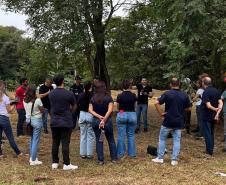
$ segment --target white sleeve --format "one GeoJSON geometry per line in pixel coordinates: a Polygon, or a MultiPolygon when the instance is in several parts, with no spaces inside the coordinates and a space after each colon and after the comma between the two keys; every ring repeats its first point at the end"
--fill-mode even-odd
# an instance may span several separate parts
{"type": "Polygon", "coordinates": [[[39,97],[36,101],[37,105],[39,106],[43,106],[42,102],[40,98],[39,97]]]}
{"type": "Polygon", "coordinates": [[[5,95],[4,98],[4,103],[5,105],[9,105],[10,104],[10,100],[8,96],[5,95]]]}

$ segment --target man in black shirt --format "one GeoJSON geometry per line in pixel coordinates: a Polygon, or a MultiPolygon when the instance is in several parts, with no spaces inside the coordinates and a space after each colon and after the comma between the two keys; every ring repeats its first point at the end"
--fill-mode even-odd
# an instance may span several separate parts
{"type": "MultiPolygon", "coordinates": [[[[72,91],[75,97],[76,101],[77,102],[79,94],[83,93],[84,89],[83,85],[81,84],[81,80],[82,80],[81,76],[77,75],[75,78],[75,83],[70,87],[70,91],[72,91]]],[[[79,117],[79,113],[80,111],[77,107],[77,109],[73,114],[73,118],[74,128],[76,127],[76,123],[79,117]]]]}
{"type": "Polygon", "coordinates": [[[212,87],[212,82],[210,77],[205,77],[202,82],[202,84],[205,90],[202,96],[202,102],[201,106],[203,126],[205,139],[206,147],[206,154],[211,155],[213,155],[214,143],[214,120],[218,120],[219,118],[219,113],[221,112],[223,105],[220,94],[216,88],[212,87]]]}
{"type": "Polygon", "coordinates": [[[44,133],[48,134],[48,115],[50,112],[50,107],[51,109],[50,105],[49,96],[48,96],[50,92],[51,91],[53,90],[52,81],[52,79],[48,78],[47,77],[44,84],[40,86],[39,90],[39,94],[42,102],[43,104],[44,110],[42,118],[43,120],[44,133]]]}
{"type": "Polygon", "coordinates": [[[58,155],[59,151],[59,147],[60,143],[62,144],[63,162],[63,170],[73,170],[78,169],[78,166],[75,166],[70,163],[69,152],[69,146],[71,138],[72,131],[73,125],[72,115],[72,111],[75,110],[76,106],[75,102],[75,98],[72,92],[65,90],[64,85],[64,76],[60,75],[56,75],[53,80],[54,82],[57,86],[57,88],[50,92],[49,97],[50,102],[51,106],[51,119],[52,141],[52,169],[57,169],[59,165],[59,159],[58,155]]]}
{"type": "Polygon", "coordinates": [[[153,98],[152,87],[148,85],[148,82],[146,78],[142,78],[141,83],[136,85],[136,89],[138,90],[138,99],[136,113],[137,111],[137,127],[136,132],[137,134],[140,130],[140,118],[142,113],[144,125],[144,132],[147,132],[148,130],[147,116],[148,106],[148,98],[153,98]]]}

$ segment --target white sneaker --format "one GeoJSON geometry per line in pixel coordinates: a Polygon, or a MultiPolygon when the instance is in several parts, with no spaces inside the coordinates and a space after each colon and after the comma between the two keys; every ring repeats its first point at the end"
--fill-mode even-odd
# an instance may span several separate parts
{"type": "Polygon", "coordinates": [[[73,170],[78,169],[78,166],[72,165],[73,164],[65,165],[64,163],[63,170],[73,170]]]}
{"type": "MultiPolygon", "coordinates": [[[[32,161],[32,158],[30,156],[29,163],[33,162],[32,161]]],[[[38,161],[38,158],[36,158],[35,161],[38,161]]]]}
{"type": "Polygon", "coordinates": [[[158,157],[154,159],[151,160],[156,163],[161,163],[161,164],[165,161],[163,159],[159,159],[158,157]]]}
{"type": "Polygon", "coordinates": [[[52,167],[53,170],[58,168],[59,166],[59,164],[58,163],[54,163],[53,162],[52,167]]]}
{"type": "Polygon", "coordinates": [[[178,161],[174,160],[172,160],[171,163],[172,166],[174,166],[178,165],[178,161]]]}
{"type": "Polygon", "coordinates": [[[34,160],[36,161],[31,161],[30,164],[31,166],[40,165],[42,164],[42,161],[34,160]]]}

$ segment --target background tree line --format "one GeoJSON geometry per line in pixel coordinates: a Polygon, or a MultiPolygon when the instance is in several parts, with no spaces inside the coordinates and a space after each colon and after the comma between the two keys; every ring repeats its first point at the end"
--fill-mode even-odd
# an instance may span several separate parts
{"type": "Polygon", "coordinates": [[[166,88],[168,76],[176,75],[181,78],[188,77],[193,80],[197,79],[198,74],[205,72],[209,73],[214,79],[214,83],[218,87],[222,86],[223,73],[226,69],[226,4],[224,0],[142,0],[138,1],[118,0],[95,0],[77,1],[67,0],[63,1],[55,0],[51,1],[45,0],[0,0],[6,6],[8,11],[18,11],[28,15],[28,22],[34,33],[32,38],[24,38],[21,31],[14,28],[6,28],[0,27],[0,66],[1,78],[6,79],[16,80],[18,76],[25,75],[34,83],[38,84],[47,74],[50,75],[60,72],[70,75],[70,71],[76,67],[77,72],[88,79],[99,75],[108,85],[115,89],[123,78],[132,78],[137,79],[142,76],[146,76],[150,80],[153,87],[158,88],[166,88]],[[124,17],[117,16],[113,16],[114,12],[123,7],[127,9],[128,15],[124,17]]]}

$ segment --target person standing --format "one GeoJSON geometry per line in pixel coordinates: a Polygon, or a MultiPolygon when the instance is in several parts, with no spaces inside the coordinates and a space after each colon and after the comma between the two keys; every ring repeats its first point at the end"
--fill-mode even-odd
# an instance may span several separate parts
{"type": "Polygon", "coordinates": [[[95,88],[95,92],[91,100],[89,106],[89,112],[94,116],[92,125],[96,138],[96,150],[98,158],[98,164],[100,165],[104,165],[103,139],[104,135],[105,135],[108,142],[111,158],[112,162],[116,162],[117,158],[117,153],[116,146],[114,138],[113,127],[111,115],[113,111],[113,101],[112,97],[108,95],[105,83],[102,81],[97,82],[95,88]]]}
{"type": "Polygon", "coordinates": [[[162,117],[163,121],[160,131],[159,139],[158,154],[157,158],[151,160],[156,163],[163,163],[164,161],[164,157],[166,146],[166,140],[169,133],[171,132],[173,137],[173,150],[171,158],[171,165],[175,166],[176,165],[178,164],[178,156],[180,151],[181,131],[184,127],[184,112],[185,110],[189,111],[191,109],[190,105],[190,101],[188,97],[184,92],[180,90],[180,83],[179,79],[175,78],[172,78],[170,84],[171,90],[168,91],[161,95],[155,103],[156,109],[160,116],[162,117]],[[162,111],[160,105],[163,105],[161,104],[165,104],[165,112],[162,111]]]}
{"type": "Polygon", "coordinates": [[[43,125],[42,114],[44,110],[44,108],[40,98],[37,98],[36,93],[36,87],[32,86],[31,86],[27,89],[26,94],[24,100],[24,107],[25,107],[27,123],[31,122],[30,123],[33,129],[30,144],[30,159],[29,161],[31,166],[41,165],[43,161],[39,161],[37,157],[39,146],[41,135],[41,133],[43,125]]]}
{"type": "MultiPolygon", "coordinates": [[[[82,78],[81,76],[77,75],[75,78],[75,83],[70,87],[70,91],[73,92],[74,96],[75,96],[76,102],[77,102],[79,94],[83,93],[84,89],[83,85],[81,84],[82,78]]],[[[75,112],[74,111],[72,115],[73,117],[74,129],[76,126],[76,124],[79,117],[79,113],[80,111],[78,107],[75,112]]]]}
{"type": "Polygon", "coordinates": [[[148,82],[146,78],[142,78],[141,81],[141,83],[136,85],[136,89],[138,90],[138,99],[136,111],[137,113],[137,125],[136,132],[137,134],[140,130],[140,120],[142,114],[144,126],[144,132],[147,132],[148,130],[148,120],[147,116],[148,110],[148,99],[153,97],[152,88],[149,84],[148,86],[148,82]]]}
{"type": "Polygon", "coordinates": [[[225,89],[221,96],[222,101],[224,102],[223,109],[224,123],[224,147],[223,151],[226,152],[226,89],[225,89]]]}
{"type": "MultiPolygon", "coordinates": [[[[195,92],[193,88],[192,83],[190,79],[191,78],[184,78],[183,81],[181,89],[188,95],[190,101],[191,107],[192,105],[192,99],[195,95],[195,92]]],[[[185,117],[185,118],[184,122],[187,133],[188,134],[190,134],[191,130],[190,131],[191,127],[191,110],[189,111],[184,111],[185,117]]]]}
{"type": "MultiPolygon", "coordinates": [[[[8,96],[5,94],[6,90],[5,83],[2,81],[0,81],[0,131],[2,136],[2,132],[3,130],[6,136],[9,141],[9,143],[12,149],[13,149],[17,156],[20,155],[22,155],[22,153],[19,149],[14,139],[12,128],[10,123],[9,114],[10,113],[15,109],[15,105],[10,105],[10,101],[8,96]]],[[[3,156],[1,145],[0,143],[0,157],[3,156]]]]}
{"type": "Polygon", "coordinates": [[[204,135],[203,130],[202,118],[201,115],[202,117],[201,110],[201,104],[202,100],[201,100],[204,90],[202,87],[202,81],[200,80],[198,80],[196,84],[196,85],[198,89],[195,96],[192,100],[193,102],[197,102],[194,104],[196,104],[196,108],[197,122],[197,128],[195,129],[196,133],[195,135],[197,139],[199,138],[203,138],[204,135]]]}
{"type": "Polygon", "coordinates": [[[92,86],[91,82],[87,82],[84,86],[85,92],[80,94],[79,95],[77,104],[80,110],[79,124],[80,126],[80,157],[84,159],[86,158],[91,159],[93,158],[93,152],[95,139],[95,135],[92,126],[92,122],[93,118],[91,114],[88,111],[89,104],[92,96],[91,89],[92,89],[91,86],[92,86]]]}
{"type": "Polygon", "coordinates": [[[25,121],[26,117],[24,116],[26,115],[23,102],[25,95],[26,90],[28,86],[28,79],[24,77],[20,79],[20,84],[21,84],[16,90],[16,95],[15,95],[19,100],[19,101],[16,105],[17,112],[18,114],[17,131],[17,136],[19,137],[24,135],[23,130],[23,125],[25,121]]]}
{"type": "Polygon", "coordinates": [[[202,98],[202,102],[201,107],[202,105],[202,115],[204,134],[206,146],[206,154],[210,155],[211,156],[213,155],[214,147],[214,132],[215,120],[217,120],[220,112],[221,112],[223,105],[220,94],[217,89],[212,86],[212,81],[210,77],[205,77],[202,82],[202,84],[205,90],[204,91],[202,98]]]}
{"type": "Polygon", "coordinates": [[[78,169],[78,166],[72,165],[70,162],[69,152],[69,148],[71,137],[73,125],[72,114],[72,112],[76,109],[75,98],[72,92],[69,91],[64,88],[64,76],[59,74],[55,76],[53,80],[57,87],[57,88],[52,91],[49,93],[49,97],[51,108],[51,124],[50,124],[52,132],[52,169],[57,169],[59,166],[59,155],[58,157],[60,143],[62,144],[63,162],[63,170],[73,170],[78,169]]]}
{"type": "Polygon", "coordinates": [[[136,157],[135,135],[135,131],[137,123],[137,116],[135,110],[135,106],[137,99],[135,94],[131,92],[131,84],[129,80],[124,80],[122,84],[123,88],[123,92],[117,96],[117,100],[119,112],[117,114],[116,121],[118,129],[118,133],[117,152],[118,158],[122,158],[125,155],[126,151],[126,147],[125,142],[127,136],[128,150],[128,154],[131,158],[136,157]]]}
{"type": "Polygon", "coordinates": [[[50,91],[54,90],[53,89],[52,83],[52,79],[48,78],[46,78],[44,84],[40,86],[39,90],[39,94],[42,102],[43,104],[44,110],[42,118],[43,119],[43,123],[44,133],[48,134],[48,115],[50,112],[50,103],[48,95],[49,95],[50,91]]]}

